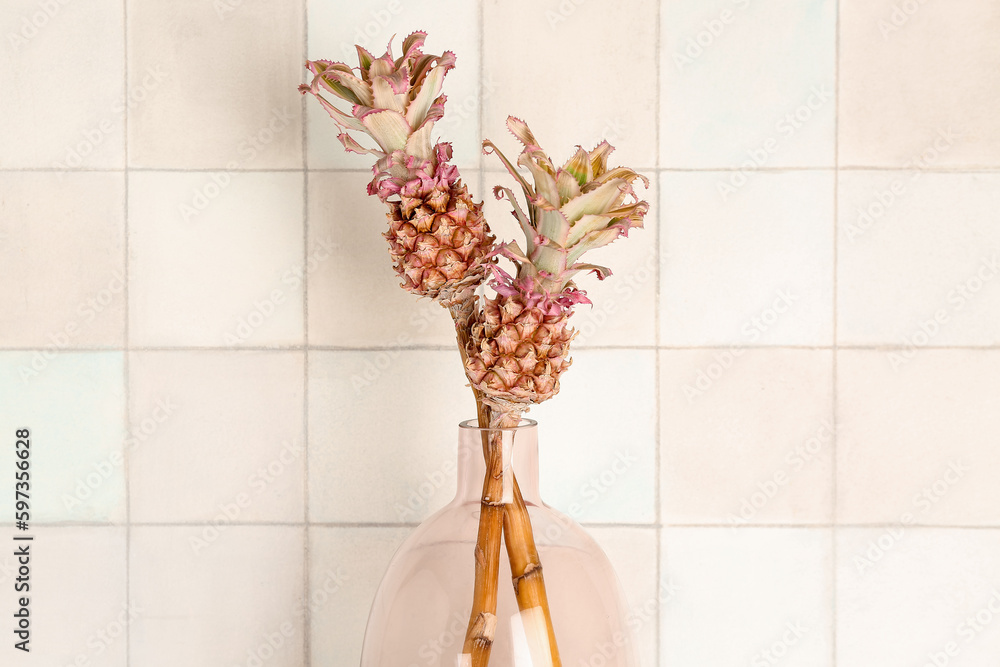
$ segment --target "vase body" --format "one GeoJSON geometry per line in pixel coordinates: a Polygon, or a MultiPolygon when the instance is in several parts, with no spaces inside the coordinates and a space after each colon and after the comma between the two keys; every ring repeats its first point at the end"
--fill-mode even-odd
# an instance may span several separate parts
{"type": "MultiPolygon", "coordinates": [[[[361,662],[362,667],[456,667],[460,662],[473,599],[475,570],[474,553],[478,531],[485,464],[483,450],[483,430],[466,421],[459,428],[457,493],[453,501],[421,524],[396,551],[381,582],[368,619],[361,662]]],[[[505,477],[513,471],[528,510],[547,591],[553,627],[562,666],[639,667],[634,637],[628,625],[628,610],[616,575],[602,549],[577,523],[541,502],[538,493],[538,446],[536,422],[525,420],[520,427],[503,429],[505,477]]],[[[506,550],[501,548],[496,631],[489,663],[491,667],[549,667],[550,661],[534,657],[515,598],[506,550]]],[[[510,485],[505,478],[505,500],[509,500],[510,485]]]]}

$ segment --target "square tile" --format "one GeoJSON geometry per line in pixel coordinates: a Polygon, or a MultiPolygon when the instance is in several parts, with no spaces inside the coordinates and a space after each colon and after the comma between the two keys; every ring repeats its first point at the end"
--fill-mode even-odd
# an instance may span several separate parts
{"type": "Polygon", "coordinates": [[[259,0],[208,3],[192,0],[163,3],[128,0],[129,80],[129,166],[155,168],[256,169],[293,168],[302,166],[302,128],[300,95],[297,91],[303,58],[303,3],[278,3],[259,0]]]}
{"type": "Polygon", "coordinates": [[[309,364],[309,464],[310,520],[321,522],[419,522],[453,498],[459,421],[475,417],[475,402],[464,375],[457,351],[374,350],[343,352],[311,352],[309,364]],[[434,492],[417,493],[418,486],[429,482],[434,492]]]}
{"type": "Polygon", "coordinates": [[[220,517],[241,521],[302,521],[304,517],[304,354],[300,352],[140,352],[131,354],[131,419],[139,426],[134,447],[130,449],[130,515],[132,522],[209,522],[220,517]]]}
{"type": "Polygon", "coordinates": [[[10,643],[3,649],[11,654],[6,664],[85,665],[93,667],[126,667],[127,650],[126,635],[129,623],[142,611],[126,604],[126,537],[124,528],[87,526],[51,528],[29,533],[35,537],[35,541],[9,542],[9,560],[0,576],[9,592],[0,603],[0,613],[10,620],[20,607],[18,601],[21,596],[28,597],[30,635],[28,660],[22,661],[13,644],[22,640],[12,633],[17,620],[11,620],[10,643]],[[28,549],[30,564],[30,591],[14,591],[14,580],[17,576],[14,551],[23,547],[28,549]]]}
{"type": "Polygon", "coordinates": [[[832,466],[834,446],[832,355],[829,351],[810,350],[723,348],[714,350],[661,350],[661,500],[664,520],[669,523],[730,523],[736,525],[767,523],[828,523],[832,515],[832,466]]]}
{"type": "Polygon", "coordinates": [[[655,397],[656,375],[655,352],[651,350],[578,350],[572,353],[573,365],[560,379],[560,391],[557,397],[534,408],[526,415],[539,423],[540,490],[543,500],[580,522],[608,522],[645,523],[655,521],[656,452],[657,442],[655,397]],[[606,399],[609,391],[620,399],[610,403],[610,409],[588,414],[580,410],[594,403],[596,394],[606,399]]]}
{"type": "MultiPolygon", "coordinates": [[[[521,0],[501,2],[493,0],[484,3],[483,72],[495,84],[496,94],[484,95],[483,136],[494,140],[504,153],[513,160],[522,147],[506,129],[505,120],[510,114],[523,119],[532,129],[544,150],[560,165],[570,157],[576,145],[589,149],[605,139],[615,146],[614,161],[636,169],[656,166],[656,120],[657,91],[655,55],[657,2],[649,0],[626,0],[611,13],[602,3],[565,2],[558,5],[521,0]]],[[[487,158],[486,165],[499,166],[496,156],[487,158]]]]}
{"type": "Polygon", "coordinates": [[[420,344],[455,346],[454,324],[448,312],[436,302],[408,293],[399,286],[400,280],[393,268],[386,241],[382,234],[387,230],[386,207],[377,198],[368,196],[364,191],[371,174],[335,173],[311,173],[309,177],[309,255],[316,258],[314,271],[309,274],[309,340],[311,344],[363,347],[377,346],[399,348],[420,344]]]}
{"type": "Polygon", "coordinates": [[[50,350],[95,346],[122,346],[125,320],[124,295],[124,175],[111,173],[6,173],[0,183],[0,214],[4,221],[0,236],[0,279],[8,287],[0,292],[0,345],[42,348],[50,350]]]}
{"type": "MultiPolygon", "coordinates": [[[[628,236],[586,254],[582,261],[605,266],[612,270],[612,276],[602,281],[591,274],[580,274],[576,282],[586,292],[593,305],[576,307],[571,321],[578,334],[572,345],[578,349],[590,346],[652,346],[656,344],[655,312],[658,265],[661,259],[657,245],[656,176],[648,172],[650,189],[643,189],[641,182],[636,184],[636,194],[650,204],[650,211],[645,217],[644,228],[631,231],[628,236]]],[[[524,248],[524,234],[511,214],[512,208],[506,200],[498,201],[491,195],[494,185],[503,185],[515,191],[521,206],[526,210],[527,204],[519,187],[507,172],[485,171],[485,215],[499,243],[515,240],[524,248]]]]}
{"type": "Polygon", "coordinates": [[[143,172],[130,174],[129,200],[130,258],[130,339],[134,345],[157,346],[193,345],[219,347],[293,345],[303,343],[303,280],[310,265],[303,254],[302,175],[294,173],[183,173],[143,172]]]}
{"type": "Polygon", "coordinates": [[[1000,651],[1000,545],[1000,532],[993,530],[960,530],[913,528],[840,529],[837,550],[838,593],[837,654],[839,663],[860,667],[887,667],[909,665],[992,665],[1000,651]]]}
{"type": "Polygon", "coordinates": [[[996,212],[1000,204],[1000,175],[874,171],[849,171],[840,175],[838,235],[838,341],[850,344],[890,344],[911,348],[952,345],[995,345],[1000,343],[1000,228],[996,223],[996,212]]]}
{"type": "Polygon", "coordinates": [[[312,664],[330,667],[355,667],[359,664],[367,619],[379,584],[393,554],[411,531],[405,528],[355,528],[313,527],[310,531],[310,587],[314,590],[311,606],[311,652],[312,664]],[[316,594],[322,589],[330,591],[326,600],[316,594]]]}
{"type": "Polygon", "coordinates": [[[992,3],[981,0],[947,3],[846,0],[840,3],[839,123],[840,163],[846,165],[897,167],[912,162],[938,167],[952,167],[1000,164],[1000,120],[994,110],[1000,78],[1000,42],[995,38],[1000,28],[1000,15],[992,3]]]}
{"type": "Polygon", "coordinates": [[[0,169],[33,168],[122,168],[125,160],[124,139],[125,100],[124,83],[124,21],[121,1],[115,0],[98,0],[86,3],[28,0],[9,0],[0,19],[0,34],[4,35],[4,48],[0,54],[0,71],[5,72],[4,85],[14,96],[16,103],[3,104],[0,110],[0,169]],[[59,76],[57,88],[45,84],[52,81],[56,64],[73,64],[74,76],[59,76]]]}
{"type": "Polygon", "coordinates": [[[728,176],[727,172],[661,173],[661,205],[660,242],[662,262],[660,296],[660,344],[673,346],[714,345],[829,345],[832,339],[833,263],[833,174],[828,172],[759,173],[750,178],[739,192],[724,199],[718,188],[728,176]]]}
{"type": "MultiPolygon", "coordinates": [[[[123,354],[116,352],[55,353],[46,350],[33,352],[0,352],[0,431],[11,438],[18,429],[29,429],[29,456],[31,523],[55,523],[72,521],[121,522],[125,521],[125,483],[124,478],[125,406],[123,354]]],[[[10,439],[10,446],[0,449],[0,463],[5,471],[13,471],[16,459],[14,444],[10,439]]],[[[5,500],[0,515],[4,522],[13,522],[13,506],[5,500]]]]}
{"type": "Polygon", "coordinates": [[[273,667],[300,667],[304,660],[305,629],[303,528],[274,526],[238,526],[222,522],[216,525],[192,527],[133,527],[131,534],[130,569],[130,603],[142,612],[132,625],[130,640],[130,664],[158,667],[178,665],[241,665],[261,663],[273,667]]]}
{"type": "Polygon", "coordinates": [[[831,568],[831,532],[821,529],[670,528],[663,531],[663,576],[669,577],[676,589],[672,602],[661,613],[661,663],[673,665],[735,665],[774,664],[777,657],[787,664],[832,667],[831,568]]]}
{"type": "MultiPolygon", "coordinates": [[[[453,161],[462,168],[479,166],[480,145],[479,114],[483,98],[494,95],[494,86],[488,72],[480,77],[479,12],[477,4],[458,0],[393,0],[377,5],[361,3],[332,3],[319,0],[310,0],[308,4],[309,26],[309,59],[325,59],[347,63],[355,68],[359,63],[354,44],[360,44],[378,58],[392,39],[393,57],[400,57],[403,38],[418,29],[428,33],[424,53],[437,55],[450,50],[456,55],[456,67],[447,74],[442,92],[446,95],[445,116],[434,125],[433,140],[453,142],[453,161]]],[[[309,98],[306,105],[309,141],[309,167],[368,170],[374,162],[371,156],[347,153],[337,138],[339,132],[335,123],[314,99],[309,98]]],[[[303,81],[308,81],[308,73],[303,68],[300,73],[303,81]]]]}
{"type": "Polygon", "coordinates": [[[660,74],[660,165],[681,168],[738,168],[747,175],[763,167],[833,167],[835,144],[835,59],[836,1],[812,0],[793,4],[776,0],[712,0],[695,2],[664,2],[660,18],[662,35],[660,74]]]}
{"type": "Polygon", "coordinates": [[[661,605],[669,604],[671,593],[669,585],[661,585],[657,580],[657,536],[654,528],[591,527],[586,530],[600,545],[608,556],[622,586],[629,608],[628,626],[636,637],[641,665],[655,665],[658,628],[655,621],[657,611],[661,605]]]}
{"type": "Polygon", "coordinates": [[[1000,525],[1000,490],[994,482],[1000,475],[1000,454],[995,445],[995,434],[1000,426],[1000,352],[981,350],[922,350],[903,366],[892,367],[898,351],[841,351],[838,363],[838,520],[844,523],[902,523],[960,525],[1000,525]]]}

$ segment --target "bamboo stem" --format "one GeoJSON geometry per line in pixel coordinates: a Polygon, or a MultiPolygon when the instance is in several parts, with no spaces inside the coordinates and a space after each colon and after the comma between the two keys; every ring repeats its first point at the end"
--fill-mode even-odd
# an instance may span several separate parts
{"type": "Polygon", "coordinates": [[[504,516],[504,530],[505,542],[510,563],[513,586],[519,609],[523,611],[537,608],[541,610],[545,622],[552,667],[560,667],[561,663],[545,587],[541,563],[535,542],[528,512],[515,476],[513,482],[514,503],[506,505],[504,516]]]}
{"type": "Polygon", "coordinates": [[[497,623],[496,616],[501,539],[503,520],[503,487],[502,432],[496,431],[489,434],[486,456],[486,472],[481,500],[481,512],[475,553],[475,585],[471,613],[463,650],[464,654],[471,655],[471,667],[485,667],[488,663],[497,623]]]}
{"type": "MultiPolygon", "coordinates": [[[[496,614],[501,541],[503,521],[503,487],[502,432],[483,430],[483,449],[486,466],[481,503],[481,511],[475,553],[475,578],[472,607],[462,654],[469,656],[470,667],[487,667],[497,624],[496,614]]],[[[455,321],[457,341],[463,366],[467,360],[467,346],[469,338],[469,325],[473,302],[470,298],[449,308],[455,321]]],[[[473,389],[477,407],[477,417],[480,428],[489,429],[492,425],[490,411],[478,390],[473,389]]]]}

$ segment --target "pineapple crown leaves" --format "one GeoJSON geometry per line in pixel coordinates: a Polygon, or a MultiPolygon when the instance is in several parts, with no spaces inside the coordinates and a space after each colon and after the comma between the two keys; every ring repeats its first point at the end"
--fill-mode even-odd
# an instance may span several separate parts
{"type": "Polygon", "coordinates": [[[534,183],[530,183],[490,140],[484,141],[484,153],[494,152],[521,187],[528,205],[526,215],[510,188],[496,186],[494,196],[498,199],[507,199],[525,236],[525,249],[513,242],[501,245],[493,252],[513,260],[518,268],[516,278],[494,266],[494,288],[501,294],[535,293],[552,307],[568,308],[577,303],[590,303],[585,294],[572,284],[572,277],[583,271],[592,271],[602,280],[612,273],[609,268],[577,261],[588,251],[609,244],[633,228],[642,226],[649,204],[637,198],[631,184],[638,178],[648,188],[648,179],[627,167],[608,168],[607,159],[614,148],[605,140],[589,152],[577,146],[576,153],[560,168],[541,148],[525,122],[512,116],[507,119],[508,128],[524,147],[516,163],[529,171],[534,183]]]}
{"type": "Polygon", "coordinates": [[[373,167],[375,178],[368,184],[368,195],[377,195],[384,201],[395,195],[406,205],[407,199],[419,194],[423,195],[435,190],[446,191],[460,179],[458,168],[448,162],[452,156],[451,144],[442,142],[435,145],[432,159],[425,159],[399,151],[394,151],[380,159],[373,167]]]}
{"type": "Polygon", "coordinates": [[[314,76],[310,84],[299,86],[300,93],[314,95],[342,130],[338,138],[348,151],[374,154],[384,161],[397,151],[426,160],[435,159],[430,137],[434,123],[443,116],[446,96],[441,94],[445,74],[455,66],[455,54],[446,50],[441,56],[425,54],[421,50],[426,37],[425,31],[412,32],[403,40],[401,57],[393,59],[391,38],[384,56],[376,58],[361,46],[357,46],[360,67],[354,68],[344,63],[325,60],[306,61],[306,66],[314,76]],[[380,149],[364,148],[351,133],[353,131],[365,133],[374,139],[380,149]],[[350,104],[350,113],[340,109],[325,97],[326,92],[350,104]]]}

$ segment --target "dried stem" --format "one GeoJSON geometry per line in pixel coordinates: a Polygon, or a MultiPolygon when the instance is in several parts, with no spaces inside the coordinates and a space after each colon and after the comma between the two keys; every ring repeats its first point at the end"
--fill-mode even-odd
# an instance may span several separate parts
{"type": "Polygon", "coordinates": [[[488,663],[497,621],[496,615],[500,551],[503,517],[503,487],[502,432],[490,432],[486,454],[486,472],[481,500],[481,511],[477,541],[475,549],[475,584],[472,608],[463,653],[471,656],[471,667],[485,667],[488,663]]]}
{"type": "Polygon", "coordinates": [[[561,662],[557,645],[544,583],[541,563],[535,543],[529,515],[515,476],[513,480],[514,502],[506,506],[504,516],[504,537],[511,569],[513,587],[519,608],[522,612],[533,609],[539,609],[544,619],[547,633],[552,667],[561,667],[561,662]]]}
{"type": "MultiPolygon", "coordinates": [[[[462,653],[468,657],[467,664],[473,667],[487,667],[497,624],[496,614],[501,541],[503,521],[503,486],[502,433],[498,431],[483,430],[483,446],[486,469],[481,500],[481,510],[475,554],[475,578],[472,609],[462,653]]],[[[474,302],[471,298],[449,307],[455,321],[457,338],[463,366],[467,359],[467,346],[469,338],[469,322],[474,302]]],[[[480,392],[474,390],[477,406],[478,423],[481,428],[488,429],[491,425],[489,408],[484,404],[480,392]]]]}

